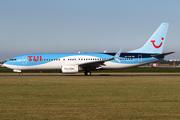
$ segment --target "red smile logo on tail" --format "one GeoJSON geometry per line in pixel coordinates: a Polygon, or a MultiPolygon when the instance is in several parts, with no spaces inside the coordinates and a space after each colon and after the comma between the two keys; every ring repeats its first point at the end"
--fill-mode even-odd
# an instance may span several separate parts
{"type": "MultiPolygon", "coordinates": [[[[162,46],[162,42],[161,41],[160,45],[156,46],[155,44],[155,40],[151,40],[152,43],[155,48],[160,48],[162,46]]],[[[163,36],[161,39],[162,40],[164,40],[163,36]]]]}

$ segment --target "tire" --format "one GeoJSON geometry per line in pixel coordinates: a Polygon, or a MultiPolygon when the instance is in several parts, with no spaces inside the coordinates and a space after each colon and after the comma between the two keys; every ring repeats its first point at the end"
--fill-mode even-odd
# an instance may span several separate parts
{"type": "Polygon", "coordinates": [[[87,71],[87,76],[91,76],[91,72],[89,71],[87,71]]]}
{"type": "Polygon", "coordinates": [[[91,76],[91,72],[89,71],[85,71],[84,74],[86,76],[91,76]]]}
{"type": "Polygon", "coordinates": [[[19,73],[19,76],[22,76],[23,74],[24,73],[19,73]]]}

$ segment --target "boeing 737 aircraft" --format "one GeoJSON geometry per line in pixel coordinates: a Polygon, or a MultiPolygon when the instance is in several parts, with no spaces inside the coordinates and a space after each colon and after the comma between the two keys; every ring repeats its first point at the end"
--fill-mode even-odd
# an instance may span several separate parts
{"type": "Polygon", "coordinates": [[[124,53],[121,53],[122,49],[122,48],[116,53],[105,53],[107,52],[101,53],[51,53],[47,54],[43,53],[39,54],[27,54],[14,57],[8,61],[7,61],[2,65],[8,68],[13,69],[14,72],[19,72],[21,76],[22,75],[22,71],[25,70],[60,70],[60,72],[65,73],[77,73],[80,71],[85,71],[84,74],[87,75],[91,75],[90,71],[98,69],[117,69],[128,68],[138,66],[152,62],[156,61],[160,59],[163,59],[166,55],[174,53],[175,52],[163,53],[162,53],[169,24],[167,23],[162,23],[159,27],[155,32],[145,44],[145,45],[138,49],[124,53]]]}

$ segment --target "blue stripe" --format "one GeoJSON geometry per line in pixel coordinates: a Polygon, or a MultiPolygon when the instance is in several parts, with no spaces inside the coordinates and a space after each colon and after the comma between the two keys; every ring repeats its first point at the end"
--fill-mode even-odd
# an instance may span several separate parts
{"type": "MultiPolygon", "coordinates": [[[[11,59],[16,59],[16,61],[8,61],[4,64],[14,65],[23,66],[31,66],[40,65],[51,62],[53,61],[51,59],[62,59],[60,60],[61,62],[63,57],[79,56],[82,56],[83,59],[85,55],[86,56],[90,56],[94,57],[103,58],[109,59],[114,57],[115,53],[48,53],[43,53],[39,54],[27,54],[14,57],[11,59]],[[31,59],[35,59],[34,58],[34,55],[36,60],[37,58],[38,55],[39,57],[38,63],[32,60],[30,63],[29,58],[31,58],[27,56],[32,56],[31,59]],[[40,61],[40,56],[42,56],[43,61],[40,61]],[[22,58],[27,58],[27,61],[22,60],[24,59],[22,58]],[[44,59],[48,59],[48,61],[44,61],[44,59]],[[50,59],[50,62],[49,60],[50,59]],[[26,63],[27,62],[27,65],[26,63]]],[[[158,59],[160,58],[152,58],[151,55],[153,54],[131,53],[121,53],[120,57],[120,61],[125,64],[135,64],[140,62],[138,58],[139,55],[142,55],[142,63],[147,62],[153,61],[158,59]]],[[[109,62],[120,63],[117,60],[113,60],[109,62]]]]}

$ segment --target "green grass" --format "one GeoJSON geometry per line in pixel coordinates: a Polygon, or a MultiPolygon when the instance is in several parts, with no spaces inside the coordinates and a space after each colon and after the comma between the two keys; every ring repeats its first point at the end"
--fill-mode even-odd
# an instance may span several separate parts
{"type": "Polygon", "coordinates": [[[157,119],[180,119],[180,81],[179,77],[77,77],[72,77],[0,77],[0,119],[12,119],[17,120],[21,119],[28,120],[37,119],[37,120],[41,119],[45,120],[74,119],[82,120],[87,119],[100,119],[104,120],[113,119],[150,119],[148,120],[157,119]]]}

